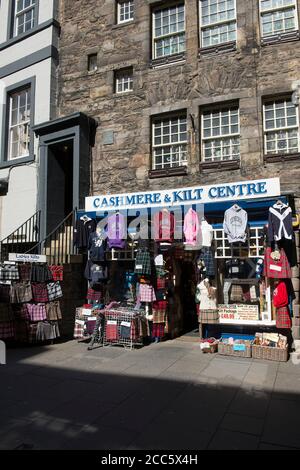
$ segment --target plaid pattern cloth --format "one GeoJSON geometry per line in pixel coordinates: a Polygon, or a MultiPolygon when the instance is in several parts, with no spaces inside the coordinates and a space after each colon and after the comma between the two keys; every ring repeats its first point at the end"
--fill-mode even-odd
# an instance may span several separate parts
{"type": "Polygon", "coordinates": [[[283,249],[280,250],[280,260],[278,261],[272,259],[271,255],[272,251],[271,247],[267,247],[265,252],[264,261],[264,266],[263,275],[268,278],[282,279],[291,278],[292,276],[291,269],[286,255],[283,249]]]}
{"type": "Polygon", "coordinates": [[[38,321],[42,321],[47,319],[46,309],[45,304],[26,304],[30,319],[30,320],[34,322],[38,321]]]}
{"type": "Polygon", "coordinates": [[[47,284],[47,288],[49,301],[55,300],[61,297],[62,297],[62,289],[59,281],[55,281],[57,282],[51,282],[47,284]]]}
{"type": "Polygon", "coordinates": [[[286,328],[290,329],[292,326],[292,324],[290,316],[288,307],[286,306],[287,307],[283,307],[276,309],[276,328],[286,328]]]}
{"type": "Polygon", "coordinates": [[[28,342],[31,343],[36,343],[37,341],[37,329],[38,325],[37,323],[33,323],[28,325],[28,342]]]}
{"type": "Polygon", "coordinates": [[[106,340],[110,341],[114,341],[118,339],[118,333],[117,320],[110,320],[106,321],[105,332],[106,330],[106,340]]]}
{"type": "Polygon", "coordinates": [[[27,263],[25,264],[19,264],[18,269],[19,267],[19,277],[21,281],[30,281],[31,279],[31,268],[32,268],[31,264],[27,263]]]}
{"type": "Polygon", "coordinates": [[[242,302],[243,300],[243,290],[241,285],[233,284],[232,283],[230,294],[230,301],[235,302],[242,302]]]}
{"type": "Polygon", "coordinates": [[[19,273],[18,266],[16,265],[3,265],[1,266],[0,267],[0,280],[19,280],[19,273]]]}
{"type": "Polygon", "coordinates": [[[57,322],[50,323],[46,322],[39,322],[37,325],[37,330],[36,335],[37,341],[44,341],[51,340],[55,339],[60,336],[60,334],[57,322]]]}
{"type": "Polygon", "coordinates": [[[166,315],[166,310],[164,309],[160,310],[158,309],[154,309],[153,307],[153,324],[161,323],[165,323],[166,315]]]}
{"type": "Polygon", "coordinates": [[[75,320],[74,330],[73,337],[76,339],[80,339],[84,337],[84,324],[85,324],[83,320],[75,320]]]}
{"type": "Polygon", "coordinates": [[[62,315],[59,301],[53,301],[47,304],[46,305],[46,310],[47,320],[50,321],[62,320],[62,315]]]}
{"type": "Polygon", "coordinates": [[[22,303],[29,302],[33,299],[32,292],[31,283],[28,281],[24,281],[22,282],[13,284],[11,287],[11,291],[10,293],[11,299],[11,303],[22,303]]]}
{"type": "Polygon", "coordinates": [[[46,284],[42,283],[33,283],[31,284],[32,290],[32,295],[33,301],[37,302],[38,303],[44,303],[49,301],[48,293],[46,284]]]}
{"type": "Polygon", "coordinates": [[[89,300],[99,302],[101,300],[102,300],[103,295],[102,291],[97,291],[91,288],[89,288],[87,292],[87,294],[86,298],[89,300]]]}
{"type": "Polygon", "coordinates": [[[203,261],[205,268],[204,266],[203,270],[207,276],[215,276],[215,270],[214,259],[212,251],[210,248],[206,248],[201,250],[201,254],[197,261],[201,260],[202,261],[203,261]]]}
{"type": "Polygon", "coordinates": [[[199,323],[212,324],[220,323],[219,322],[219,313],[217,309],[208,309],[210,310],[199,309],[198,318],[199,323]]]}
{"type": "Polygon", "coordinates": [[[165,336],[165,323],[153,323],[152,332],[152,337],[155,338],[160,338],[165,336]]]}
{"type": "Polygon", "coordinates": [[[52,277],[54,281],[63,281],[63,266],[57,265],[50,265],[49,268],[50,272],[51,270],[52,277]]]}
{"type": "Polygon", "coordinates": [[[15,330],[14,323],[13,321],[7,321],[9,322],[4,322],[0,323],[0,339],[9,339],[14,338],[15,334],[15,330]]]}
{"type": "Polygon", "coordinates": [[[26,304],[17,304],[13,306],[13,311],[14,315],[17,320],[30,320],[30,316],[26,304]]]}
{"type": "Polygon", "coordinates": [[[0,302],[5,302],[9,303],[10,301],[10,292],[11,286],[9,285],[0,284],[0,302]]]}
{"type": "Polygon", "coordinates": [[[0,322],[9,322],[13,320],[13,313],[11,309],[9,304],[5,303],[1,303],[0,306],[0,322]]]}
{"type": "Polygon", "coordinates": [[[135,268],[134,270],[136,274],[138,274],[151,275],[151,263],[150,254],[148,251],[144,251],[140,250],[137,254],[135,264],[135,268]]]}
{"type": "Polygon", "coordinates": [[[32,265],[31,280],[33,282],[39,282],[43,283],[54,280],[53,279],[52,274],[50,270],[47,265],[42,265],[34,264],[32,265]]]}
{"type": "Polygon", "coordinates": [[[165,289],[166,287],[166,280],[164,279],[157,279],[157,289],[165,289]]]}
{"type": "Polygon", "coordinates": [[[140,301],[143,302],[154,302],[156,299],[154,288],[150,285],[144,284],[140,284],[139,291],[140,297],[140,301]]]}

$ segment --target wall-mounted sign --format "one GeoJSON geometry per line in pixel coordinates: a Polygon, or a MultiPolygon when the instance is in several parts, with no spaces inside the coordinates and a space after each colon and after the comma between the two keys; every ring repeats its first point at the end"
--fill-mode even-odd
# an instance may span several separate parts
{"type": "Polygon", "coordinates": [[[25,262],[34,263],[32,262],[46,263],[46,255],[27,254],[11,253],[9,255],[9,261],[20,262],[25,262]]]}
{"type": "Polygon", "coordinates": [[[108,194],[89,197],[85,198],[85,212],[94,211],[139,209],[144,208],[157,207],[176,206],[228,201],[235,201],[265,197],[276,197],[280,195],[280,182],[279,178],[271,178],[257,180],[227,183],[214,185],[190,187],[175,189],[137,193],[108,194]]]}
{"type": "Polygon", "coordinates": [[[258,305],[236,304],[219,304],[219,307],[218,307],[220,322],[241,321],[259,321],[259,314],[258,305]]]}

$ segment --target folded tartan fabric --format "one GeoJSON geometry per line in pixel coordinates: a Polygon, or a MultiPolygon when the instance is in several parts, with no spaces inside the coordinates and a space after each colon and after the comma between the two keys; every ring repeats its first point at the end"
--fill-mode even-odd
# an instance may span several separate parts
{"type": "Polygon", "coordinates": [[[55,281],[57,282],[51,282],[47,283],[47,288],[49,301],[55,300],[61,297],[62,297],[62,289],[59,281],[55,281]]]}

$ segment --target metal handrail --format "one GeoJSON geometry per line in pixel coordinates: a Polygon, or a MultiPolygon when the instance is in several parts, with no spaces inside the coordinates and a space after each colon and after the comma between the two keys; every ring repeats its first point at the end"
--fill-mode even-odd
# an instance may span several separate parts
{"type": "Polygon", "coordinates": [[[77,249],[74,245],[73,240],[73,229],[74,221],[76,214],[76,209],[67,215],[68,216],[54,229],[41,241],[27,251],[26,253],[31,253],[36,250],[40,254],[44,254],[48,257],[48,261],[52,264],[63,264],[67,262],[70,255],[77,254],[77,249]]]}
{"type": "Polygon", "coordinates": [[[2,240],[0,242],[1,261],[7,259],[9,253],[23,253],[25,249],[31,248],[32,244],[36,245],[39,241],[40,229],[40,221],[41,211],[39,210],[32,216],[28,219],[20,226],[10,234],[2,240]]]}

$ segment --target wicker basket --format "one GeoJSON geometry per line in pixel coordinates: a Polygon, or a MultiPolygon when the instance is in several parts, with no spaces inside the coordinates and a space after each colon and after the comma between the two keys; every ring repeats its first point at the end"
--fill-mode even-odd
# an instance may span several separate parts
{"type": "Polygon", "coordinates": [[[247,343],[245,350],[243,351],[235,351],[233,347],[233,345],[225,344],[221,342],[219,342],[218,349],[218,353],[222,355],[225,355],[243,357],[250,358],[251,356],[251,346],[250,344],[248,345],[247,343]]]}
{"type": "MultiPolygon", "coordinates": [[[[219,342],[215,338],[211,338],[215,340],[214,341],[213,343],[209,343],[209,347],[205,348],[201,348],[202,353],[216,353],[218,350],[218,346],[219,342]]],[[[204,340],[204,339],[199,342],[204,343],[208,341],[204,340]]]]}
{"type": "Polygon", "coordinates": [[[256,359],[270,360],[274,361],[283,362],[287,362],[288,358],[288,346],[284,349],[279,348],[275,347],[271,347],[256,345],[252,345],[252,357],[256,359]]]}

